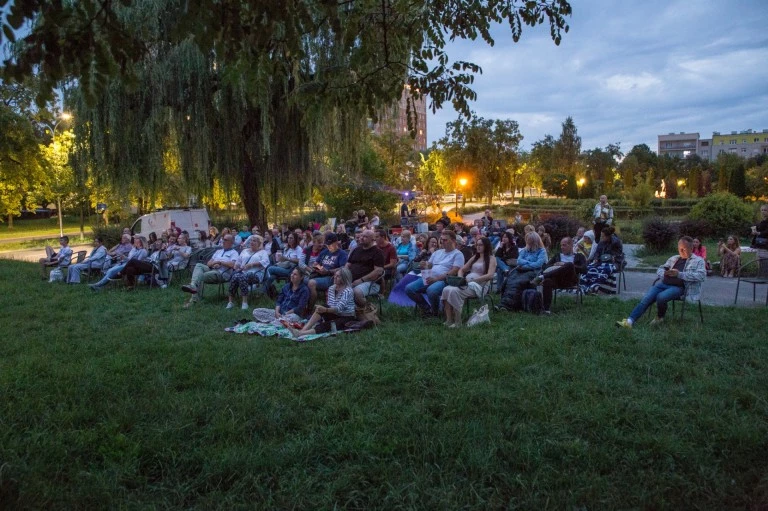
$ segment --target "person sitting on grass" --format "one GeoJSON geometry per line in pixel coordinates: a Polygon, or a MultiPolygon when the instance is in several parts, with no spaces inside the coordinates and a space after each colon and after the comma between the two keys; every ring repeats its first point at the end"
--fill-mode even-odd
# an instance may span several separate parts
{"type": "Polygon", "coordinates": [[[346,264],[348,257],[345,251],[340,248],[340,242],[338,236],[334,233],[330,232],[325,235],[325,248],[319,255],[313,267],[307,283],[310,291],[309,309],[313,308],[317,299],[317,292],[327,290],[332,285],[334,274],[342,267],[346,264]]]}
{"type": "Polygon", "coordinates": [[[741,250],[738,238],[731,234],[726,240],[726,242],[720,241],[718,245],[718,251],[721,258],[720,270],[722,277],[729,278],[733,278],[735,273],[740,268],[740,258],[741,250]]]}
{"type": "Polygon", "coordinates": [[[249,239],[250,240],[249,247],[241,252],[234,266],[234,272],[230,280],[228,299],[226,309],[233,309],[235,296],[239,290],[242,300],[241,309],[246,311],[249,307],[248,302],[248,297],[251,285],[258,284],[263,280],[265,270],[269,265],[269,256],[266,251],[262,249],[263,238],[258,235],[251,235],[249,239]]]}
{"type": "Polygon", "coordinates": [[[309,298],[309,290],[307,286],[304,282],[302,273],[298,268],[294,268],[289,275],[289,283],[283,286],[276,300],[275,313],[275,318],[280,319],[285,316],[293,314],[300,317],[304,317],[306,311],[309,298]]]}
{"type": "Polygon", "coordinates": [[[587,269],[587,264],[586,259],[583,254],[573,252],[574,243],[570,237],[564,237],[560,243],[560,253],[555,255],[547,262],[541,283],[543,290],[543,314],[550,314],[554,290],[559,289],[572,287],[579,284],[579,275],[586,273],[587,269]]]}
{"type": "Polygon", "coordinates": [[[89,255],[80,263],[72,265],[69,267],[67,275],[67,283],[73,284],[80,283],[80,275],[83,270],[91,271],[96,270],[101,271],[106,261],[107,255],[107,249],[103,245],[103,238],[100,236],[96,236],[93,243],[94,247],[89,255]]]}
{"type": "Polygon", "coordinates": [[[657,270],[657,280],[626,319],[615,322],[618,327],[631,329],[635,323],[654,302],[657,307],[657,316],[652,320],[651,325],[659,325],[664,321],[668,302],[680,298],[685,294],[688,300],[695,301],[700,300],[701,284],[706,279],[706,272],[704,259],[692,253],[693,245],[693,239],[687,236],[682,236],[678,242],[678,254],[669,258],[664,265],[657,270]]]}
{"type": "Polygon", "coordinates": [[[223,247],[215,252],[206,264],[198,263],[194,267],[190,283],[181,287],[183,291],[191,294],[189,301],[185,303],[184,308],[189,308],[199,300],[199,293],[200,287],[207,283],[214,283],[229,282],[236,262],[239,255],[233,247],[234,240],[232,235],[228,233],[222,237],[223,247]]]}
{"type": "Polygon", "coordinates": [[[338,330],[343,330],[347,324],[355,320],[355,305],[354,292],[351,286],[352,280],[352,272],[347,268],[343,268],[334,274],[334,284],[329,287],[327,294],[327,306],[317,305],[312,316],[303,328],[299,330],[289,326],[288,328],[295,338],[318,333],[325,333],[333,330],[333,323],[338,330]]]}
{"type": "MultiPolygon", "coordinates": [[[[146,246],[146,241],[144,237],[137,236],[134,240],[133,248],[123,263],[116,264],[106,271],[101,280],[89,286],[92,291],[97,291],[109,283],[110,280],[122,276],[121,272],[126,268],[127,264],[133,260],[142,261],[148,257],[148,252],[146,246]]],[[[133,285],[127,287],[127,290],[133,290],[133,285]]]]}
{"type": "Polygon", "coordinates": [[[419,263],[422,270],[422,278],[413,282],[406,287],[406,294],[419,308],[424,316],[437,316],[439,312],[439,302],[446,284],[445,280],[448,275],[456,275],[465,263],[464,255],[456,247],[456,234],[449,230],[444,230],[441,235],[442,248],[438,250],[426,261],[419,263]],[[423,295],[426,291],[429,301],[424,300],[423,295]]]}
{"type": "Polygon", "coordinates": [[[458,272],[458,277],[466,277],[467,287],[446,286],[443,290],[441,298],[446,316],[446,320],[444,324],[450,328],[456,328],[461,326],[462,318],[462,310],[466,299],[483,297],[488,292],[496,271],[496,259],[492,254],[492,246],[490,240],[485,237],[479,237],[475,243],[475,253],[458,272]]]}
{"type": "Polygon", "coordinates": [[[73,252],[71,247],[69,247],[69,240],[68,236],[62,236],[59,240],[60,246],[59,253],[55,252],[50,246],[45,246],[46,257],[38,260],[41,267],[42,277],[43,281],[48,279],[45,271],[46,267],[51,267],[55,266],[60,268],[68,266],[71,262],[73,252]]]}
{"type": "Polygon", "coordinates": [[[349,255],[346,266],[351,271],[353,280],[351,284],[354,290],[355,300],[359,307],[364,307],[367,302],[366,297],[380,292],[380,286],[377,282],[383,274],[384,256],[382,252],[374,242],[374,231],[365,228],[360,235],[360,242],[349,255]]]}

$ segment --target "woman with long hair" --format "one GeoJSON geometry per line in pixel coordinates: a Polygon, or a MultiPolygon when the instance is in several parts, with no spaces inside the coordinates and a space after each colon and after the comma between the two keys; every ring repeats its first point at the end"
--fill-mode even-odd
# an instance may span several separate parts
{"type": "Polygon", "coordinates": [[[458,272],[458,277],[466,277],[467,287],[446,286],[443,290],[441,298],[446,316],[446,320],[444,324],[450,328],[460,327],[462,322],[462,309],[467,298],[482,298],[489,291],[496,269],[496,259],[492,254],[492,246],[490,240],[486,237],[479,237],[475,245],[475,253],[458,272]]]}
{"type": "Polygon", "coordinates": [[[287,327],[295,337],[328,332],[334,329],[343,330],[348,322],[355,321],[355,309],[354,292],[351,285],[352,281],[352,275],[350,270],[345,267],[334,273],[334,284],[330,286],[327,292],[327,306],[317,305],[313,314],[303,328],[299,330],[289,326],[287,327]]]}
{"type": "Polygon", "coordinates": [[[505,273],[517,265],[517,260],[519,253],[519,249],[516,243],[513,229],[502,232],[500,243],[495,253],[496,265],[497,290],[500,290],[505,273]]]}
{"type": "Polygon", "coordinates": [[[499,309],[516,311],[522,309],[522,294],[525,289],[532,288],[531,282],[542,269],[547,261],[547,254],[539,235],[534,231],[525,235],[525,247],[520,250],[516,266],[507,277],[503,285],[502,297],[499,309]]]}
{"type": "Polygon", "coordinates": [[[725,242],[720,241],[718,245],[718,250],[721,257],[721,261],[720,268],[722,277],[729,278],[733,278],[735,272],[740,268],[740,258],[741,250],[738,238],[734,235],[729,235],[725,242]]]}

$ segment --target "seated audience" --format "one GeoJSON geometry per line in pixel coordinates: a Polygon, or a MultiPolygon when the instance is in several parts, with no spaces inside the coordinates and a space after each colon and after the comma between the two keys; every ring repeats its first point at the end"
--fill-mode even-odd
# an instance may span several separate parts
{"type": "MultiPolygon", "coordinates": [[[[584,294],[595,294],[599,293],[616,294],[616,274],[621,271],[624,261],[622,244],[612,226],[605,226],[601,232],[601,241],[593,248],[591,256],[588,260],[587,272],[580,277],[580,284],[584,294]]],[[[590,231],[584,234],[586,238],[590,231]]]]}
{"type": "Polygon", "coordinates": [[[103,240],[101,236],[96,236],[93,243],[94,247],[89,255],[80,263],[72,265],[69,267],[67,275],[67,283],[73,284],[76,283],[80,283],[80,275],[83,270],[93,271],[96,270],[101,271],[105,264],[107,256],[107,249],[103,245],[103,240]]]}
{"type": "Polygon", "coordinates": [[[501,241],[495,254],[496,264],[496,280],[499,292],[502,286],[506,272],[507,272],[517,265],[517,259],[519,254],[519,250],[514,240],[513,230],[509,230],[501,234],[501,241]]]}
{"type": "MultiPolygon", "coordinates": [[[[138,236],[134,238],[133,248],[124,261],[114,265],[105,272],[101,280],[88,286],[94,291],[96,291],[108,284],[111,279],[122,276],[122,272],[132,260],[143,261],[148,257],[148,252],[146,246],[146,239],[138,236]]],[[[131,291],[134,287],[131,285],[126,288],[131,291]]]]}
{"type": "Polygon", "coordinates": [[[110,266],[123,263],[127,259],[128,255],[134,248],[129,228],[127,233],[123,233],[121,237],[121,242],[107,251],[107,264],[110,266]]]}
{"type": "Polygon", "coordinates": [[[701,284],[706,278],[705,264],[703,259],[692,253],[693,240],[687,236],[683,236],[678,242],[678,254],[669,258],[666,263],[657,270],[657,282],[653,285],[626,319],[616,322],[617,327],[632,328],[650,306],[655,302],[657,307],[657,316],[652,320],[651,325],[657,325],[663,322],[667,309],[668,302],[680,298],[687,292],[687,299],[694,301],[699,300],[701,284]]]}
{"type": "Polygon", "coordinates": [[[385,277],[388,278],[394,276],[398,262],[398,258],[395,246],[390,241],[386,229],[380,228],[374,229],[374,240],[377,246],[381,251],[384,256],[384,266],[383,266],[385,277]]]}
{"type": "Polygon", "coordinates": [[[740,258],[741,250],[737,236],[729,235],[725,242],[721,241],[718,244],[718,251],[721,258],[720,269],[722,277],[729,278],[733,278],[735,273],[740,268],[740,258]]]}
{"type": "Polygon", "coordinates": [[[410,230],[404,229],[401,233],[399,242],[396,247],[396,253],[398,261],[395,274],[396,281],[399,281],[405,274],[409,270],[411,263],[415,258],[417,254],[416,244],[412,242],[412,236],[410,230]]]}
{"type": "Polygon", "coordinates": [[[339,239],[336,234],[330,232],[325,235],[325,246],[312,267],[312,271],[306,280],[310,291],[309,309],[313,308],[317,299],[317,292],[326,290],[333,284],[333,277],[347,262],[348,258],[346,252],[341,249],[339,239]]]}
{"type": "Polygon", "coordinates": [[[282,251],[276,252],[274,265],[270,266],[266,273],[264,285],[265,292],[272,297],[276,296],[277,291],[273,282],[279,278],[285,278],[289,277],[292,270],[298,266],[300,260],[303,256],[303,252],[298,243],[299,241],[295,233],[288,233],[286,244],[282,251]]]}
{"type": "Polygon", "coordinates": [[[296,337],[318,333],[325,333],[333,330],[334,325],[337,330],[343,330],[347,324],[355,320],[355,305],[354,292],[351,286],[352,278],[351,270],[343,268],[334,274],[334,284],[329,287],[327,294],[327,306],[317,305],[312,316],[303,328],[299,330],[292,327],[288,327],[292,334],[296,337]]]}
{"type": "Polygon", "coordinates": [[[553,297],[553,293],[555,289],[569,288],[579,284],[579,276],[587,272],[587,264],[586,259],[583,254],[573,252],[573,242],[571,238],[565,236],[560,243],[560,253],[553,256],[547,263],[544,270],[541,283],[543,290],[543,313],[550,314],[551,305],[553,297]]]}
{"type": "Polygon", "coordinates": [[[580,240],[576,243],[575,252],[582,254],[589,261],[592,252],[593,246],[596,248],[596,245],[594,245],[594,231],[589,230],[584,232],[580,240]]]}
{"type": "Polygon", "coordinates": [[[475,253],[458,272],[458,277],[465,277],[467,283],[466,287],[447,286],[443,289],[441,298],[446,316],[445,325],[451,328],[460,327],[462,322],[462,311],[466,298],[481,298],[489,291],[496,269],[496,260],[492,253],[492,248],[489,238],[481,237],[475,242],[475,253]]]}
{"type": "Polygon", "coordinates": [[[223,247],[216,251],[206,264],[198,263],[194,267],[191,279],[189,284],[182,286],[182,291],[192,294],[189,301],[185,303],[184,308],[188,308],[199,301],[199,292],[201,287],[207,283],[220,283],[229,281],[233,272],[234,267],[239,255],[233,247],[234,240],[234,236],[228,233],[222,237],[223,247]]]}
{"type": "Polygon", "coordinates": [[[353,280],[351,284],[354,290],[355,300],[358,306],[363,307],[367,304],[365,297],[380,292],[379,278],[383,275],[385,262],[383,253],[374,242],[374,231],[367,229],[360,234],[360,242],[349,255],[346,266],[351,271],[353,280]]]}
{"type": "Polygon", "coordinates": [[[531,282],[547,262],[546,251],[537,232],[529,232],[526,236],[526,245],[519,253],[516,265],[508,274],[503,285],[501,302],[499,306],[499,310],[517,311],[522,310],[522,294],[524,290],[532,288],[531,282]]]}
{"type": "Polygon", "coordinates": [[[242,299],[241,309],[246,311],[249,307],[248,302],[248,297],[250,290],[250,286],[258,284],[263,280],[265,270],[269,265],[269,256],[266,251],[262,248],[263,238],[258,235],[251,235],[249,239],[250,240],[249,247],[243,250],[235,263],[234,270],[230,280],[227,309],[232,309],[234,306],[234,299],[239,290],[242,299]]]}
{"type": "Polygon", "coordinates": [[[450,275],[457,275],[465,261],[464,256],[456,247],[456,234],[449,230],[444,230],[441,236],[442,248],[438,250],[426,261],[421,261],[420,265],[422,278],[413,282],[406,287],[406,293],[410,299],[416,303],[424,316],[437,316],[439,312],[440,299],[445,285],[445,278],[450,275]],[[426,291],[429,302],[425,300],[423,295],[426,291]]]}
{"type": "Polygon", "coordinates": [[[704,259],[706,271],[708,276],[711,275],[711,265],[707,257],[707,250],[706,246],[702,245],[700,238],[693,238],[693,254],[694,254],[704,259]]]}
{"type": "Polygon", "coordinates": [[[58,253],[53,251],[53,249],[49,246],[45,246],[46,257],[38,260],[41,267],[42,277],[43,281],[49,279],[45,272],[46,267],[56,267],[61,268],[69,266],[73,253],[72,249],[69,245],[69,240],[68,236],[63,236],[59,239],[60,245],[58,253]]]}
{"type": "Polygon", "coordinates": [[[551,236],[547,233],[544,225],[540,225],[537,230],[537,232],[542,241],[542,243],[547,253],[550,253],[552,249],[552,241],[551,236]]]}
{"type": "Polygon", "coordinates": [[[305,317],[309,296],[309,290],[307,286],[303,281],[303,277],[301,272],[298,268],[294,268],[289,275],[289,282],[281,288],[279,295],[277,296],[275,310],[275,317],[279,319],[284,316],[294,314],[300,317],[305,317]]]}

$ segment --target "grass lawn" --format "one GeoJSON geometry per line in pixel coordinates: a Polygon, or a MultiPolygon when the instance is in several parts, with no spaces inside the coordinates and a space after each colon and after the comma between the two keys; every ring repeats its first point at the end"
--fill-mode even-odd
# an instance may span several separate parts
{"type": "Polygon", "coordinates": [[[41,282],[35,265],[0,260],[0,397],[0,509],[25,508],[87,509],[212,508],[629,509],[764,509],[768,504],[768,345],[765,341],[768,319],[763,309],[706,308],[703,328],[692,318],[652,330],[645,322],[631,331],[617,331],[612,322],[626,315],[634,304],[588,297],[583,307],[561,297],[551,318],[523,314],[493,314],[491,326],[447,331],[436,321],[417,321],[410,311],[386,308],[384,325],[374,330],[306,343],[225,333],[223,329],[245,314],[226,310],[214,290],[191,312],[180,307],[185,297],[178,289],[92,292],[86,287],[41,282]]]}
{"type": "MultiPolygon", "coordinates": [[[[33,236],[45,236],[49,235],[57,240],[60,232],[58,221],[58,217],[54,217],[42,219],[15,219],[13,223],[13,228],[8,227],[7,221],[0,223],[0,241],[8,239],[33,236]]],[[[79,217],[71,216],[64,216],[63,221],[63,228],[66,233],[79,232],[80,224],[79,217]]],[[[94,216],[90,219],[86,219],[85,227],[86,231],[90,231],[90,227],[97,217],[94,216]]]]}

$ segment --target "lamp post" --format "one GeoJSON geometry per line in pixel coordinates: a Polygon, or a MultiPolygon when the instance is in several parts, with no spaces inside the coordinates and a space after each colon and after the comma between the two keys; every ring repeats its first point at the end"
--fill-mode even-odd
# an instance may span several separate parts
{"type": "Polygon", "coordinates": [[[456,203],[455,208],[457,217],[459,214],[458,203],[458,199],[459,191],[463,189],[466,185],[467,183],[467,179],[462,177],[463,178],[459,178],[457,183],[458,185],[456,193],[456,203]]]}
{"type": "Polygon", "coordinates": [[[577,182],[578,198],[579,200],[580,198],[581,190],[584,185],[586,181],[585,178],[581,177],[577,182]]]}
{"type": "MultiPolygon", "coordinates": [[[[52,142],[55,145],[55,131],[59,124],[63,121],[68,121],[72,119],[72,115],[66,112],[62,112],[58,119],[52,126],[48,123],[43,123],[51,130],[52,142]]],[[[60,237],[63,237],[63,218],[61,208],[61,198],[60,194],[57,194],[57,212],[59,223],[60,233],[60,237]]]]}

